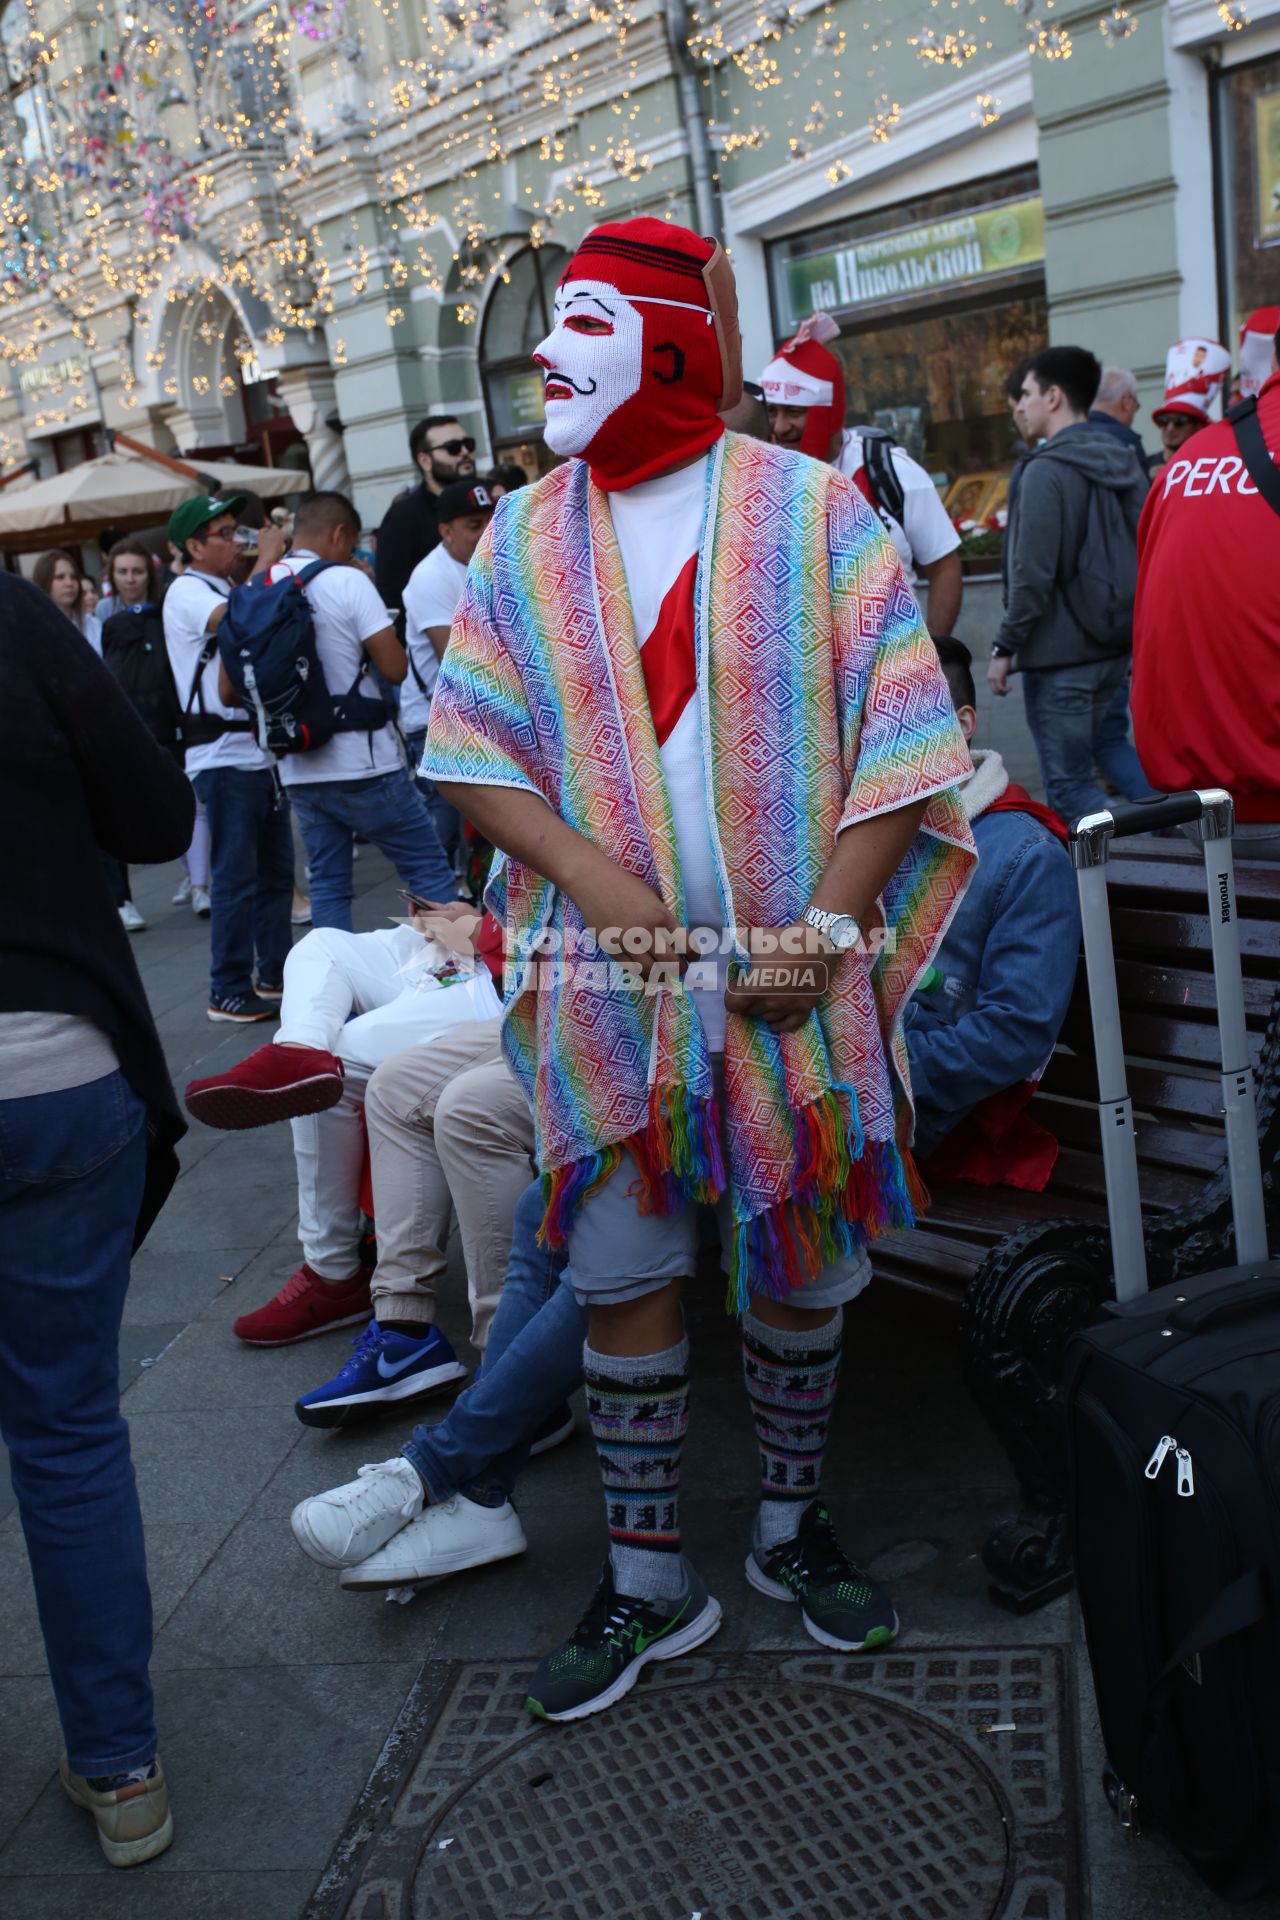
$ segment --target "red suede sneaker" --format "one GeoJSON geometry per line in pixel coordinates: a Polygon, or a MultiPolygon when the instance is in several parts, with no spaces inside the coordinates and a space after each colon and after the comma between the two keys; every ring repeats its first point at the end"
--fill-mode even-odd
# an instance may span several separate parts
{"type": "Polygon", "coordinates": [[[349,1279],[337,1283],[325,1281],[304,1262],[271,1301],[234,1321],[233,1333],[245,1343],[266,1348],[296,1343],[332,1330],[366,1323],[371,1318],[370,1269],[363,1267],[349,1279]]]}
{"type": "Polygon", "coordinates": [[[235,1067],[188,1084],[183,1098],[193,1116],[211,1127],[228,1130],[248,1129],[329,1109],[340,1100],[343,1089],[343,1064],[335,1055],[321,1049],[267,1043],[235,1067]]]}

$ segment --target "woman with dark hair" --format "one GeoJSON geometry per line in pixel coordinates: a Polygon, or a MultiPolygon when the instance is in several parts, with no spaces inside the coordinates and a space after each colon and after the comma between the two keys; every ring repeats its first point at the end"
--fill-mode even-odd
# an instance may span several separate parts
{"type": "Polygon", "coordinates": [[[0,573],[0,817],[24,824],[0,846],[0,1436],[7,1445],[65,1749],[58,1767],[66,1794],[94,1816],[103,1850],[112,1866],[134,1866],[167,1848],[173,1834],[148,1677],[152,1632],[142,1521],[119,1394],[118,1337],[132,1256],[172,1185],[183,1126],[152,1017],[98,857],[104,849],[123,862],[173,860],[190,840],[195,801],[179,766],[155,742],[109,673],[45,596],[20,577],[0,573]]]}
{"type": "Polygon", "coordinates": [[[83,571],[71,553],[63,549],[52,549],[41,556],[36,563],[33,575],[34,583],[65,615],[100,656],[101,652],[101,623],[95,613],[86,613],[83,609],[83,592],[85,581],[83,571]]]}
{"type": "Polygon", "coordinates": [[[181,762],[180,709],[164,642],[158,573],[153,556],[139,541],[126,538],[116,543],[107,558],[106,579],[111,609],[102,627],[102,657],[134,705],[155,740],[181,762]]]}

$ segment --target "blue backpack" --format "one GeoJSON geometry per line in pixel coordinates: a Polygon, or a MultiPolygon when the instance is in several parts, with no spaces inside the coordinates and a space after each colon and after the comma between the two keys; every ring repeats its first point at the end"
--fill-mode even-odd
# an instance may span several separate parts
{"type": "Polygon", "coordinates": [[[227,673],[251,717],[253,733],[262,749],[277,755],[314,751],[341,731],[374,731],[391,718],[386,702],[357,693],[369,662],[363,649],[356,677],[346,694],[336,698],[328,688],[318,654],[312,612],[304,590],[308,583],[333,563],[320,560],[273,584],[250,582],[232,589],[226,614],[217,632],[218,651],[227,673]]]}

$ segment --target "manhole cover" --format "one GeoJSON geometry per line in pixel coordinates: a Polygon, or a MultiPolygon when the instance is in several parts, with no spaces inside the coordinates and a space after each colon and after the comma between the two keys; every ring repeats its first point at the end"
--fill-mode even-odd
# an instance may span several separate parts
{"type": "Polygon", "coordinates": [[[593,1899],[603,1914],[725,1916],[861,1913],[882,1909],[892,1888],[896,1920],[977,1920],[997,1909],[1007,1863],[1005,1824],[992,1782],[960,1742],[936,1725],[894,1703],[792,1683],[762,1688],[723,1682],[667,1692],[658,1709],[639,1698],[627,1709],[509,1754],[463,1791],[436,1830],[450,1845],[427,1844],[416,1879],[413,1913],[424,1920],[464,1913],[488,1920],[514,1915],[582,1915],[593,1899]]]}
{"type": "Polygon", "coordinates": [[[1010,1651],[913,1649],[851,1665],[786,1653],[695,1657],[653,1672],[615,1712],[562,1729],[533,1725],[522,1714],[526,1662],[425,1669],[430,1689],[413,1696],[309,1910],[311,1920],[463,1920],[835,1920],[1063,1920],[1075,1911],[1071,1821],[1060,1748],[1061,1670],[1054,1648],[1010,1651]]]}

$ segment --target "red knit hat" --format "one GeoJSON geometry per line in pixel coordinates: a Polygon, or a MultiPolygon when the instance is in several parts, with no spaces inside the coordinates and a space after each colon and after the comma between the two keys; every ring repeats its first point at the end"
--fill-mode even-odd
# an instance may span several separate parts
{"type": "Polygon", "coordinates": [[[544,374],[547,444],[555,453],[584,455],[596,484],[613,491],[630,487],[706,450],[724,431],[719,415],[741,397],[741,361],[734,276],[717,242],[665,221],[643,218],[597,226],[581,242],[556,291],[554,329],[533,355],[544,374]]]}
{"type": "Polygon", "coordinates": [[[807,408],[808,416],[799,446],[801,452],[824,461],[832,457],[834,437],[844,429],[846,400],[842,363],[823,343],[839,336],[839,325],[826,313],[817,313],[806,320],[760,376],[767,406],[807,408]]]}
{"type": "Polygon", "coordinates": [[[1239,356],[1240,388],[1241,398],[1247,398],[1259,392],[1271,375],[1277,333],[1280,332],[1280,305],[1258,308],[1246,318],[1240,329],[1239,356]]]}

